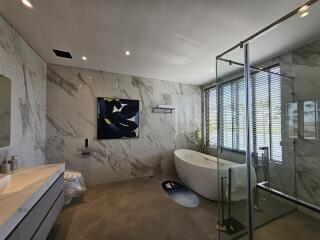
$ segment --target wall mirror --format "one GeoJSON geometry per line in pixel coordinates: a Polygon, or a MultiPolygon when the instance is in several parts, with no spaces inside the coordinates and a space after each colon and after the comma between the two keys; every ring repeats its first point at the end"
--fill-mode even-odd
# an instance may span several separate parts
{"type": "Polygon", "coordinates": [[[10,125],[11,121],[11,83],[10,79],[7,78],[2,75],[0,75],[0,148],[6,147],[10,145],[10,135],[11,129],[10,125]]]}

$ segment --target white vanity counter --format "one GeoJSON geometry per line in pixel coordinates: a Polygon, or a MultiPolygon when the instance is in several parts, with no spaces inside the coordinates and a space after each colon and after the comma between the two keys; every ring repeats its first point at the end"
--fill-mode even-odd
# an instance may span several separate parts
{"type": "Polygon", "coordinates": [[[65,164],[51,164],[49,165],[40,165],[28,168],[22,168],[8,175],[1,175],[0,178],[0,240],[5,239],[17,226],[28,213],[46,193],[49,189],[63,173],[65,169],[65,164]]]}

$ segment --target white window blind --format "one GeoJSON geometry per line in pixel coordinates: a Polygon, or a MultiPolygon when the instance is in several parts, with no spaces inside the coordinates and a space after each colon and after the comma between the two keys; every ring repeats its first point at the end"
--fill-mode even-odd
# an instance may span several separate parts
{"type": "Polygon", "coordinates": [[[251,101],[252,125],[251,123],[252,129],[252,142],[253,152],[260,154],[264,152],[258,148],[261,147],[270,147],[270,115],[269,92],[269,80],[268,73],[264,72],[259,72],[259,73],[252,75],[251,82],[251,95],[252,103],[251,101]]]}
{"type": "Polygon", "coordinates": [[[217,116],[216,93],[217,95],[216,87],[212,87],[214,88],[206,89],[205,92],[205,120],[206,140],[206,145],[213,148],[217,146],[217,116]]]}
{"type": "MultiPolygon", "coordinates": [[[[263,152],[258,147],[269,147],[270,158],[275,161],[282,161],[281,132],[281,115],[282,111],[281,98],[281,87],[280,66],[274,66],[267,72],[259,72],[251,74],[251,89],[250,93],[251,107],[250,111],[252,115],[251,120],[251,124],[252,128],[251,137],[253,149],[251,149],[259,155],[263,152]]],[[[245,87],[243,78],[239,78],[220,85],[219,90],[219,110],[220,132],[220,144],[222,148],[239,151],[245,151],[245,87]]]]}
{"type": "Polygon", "coordinates": [[[245,95],[244,82],[243,78],[242,78],[220,85],[219,90],[219,112],[220,134],[220,147],[228,149],[241,151],[245,151],[245,95]]]}
{"type": "MultiPolygon", "coordinates": [[[[281,130],[282,126],[282,112],[283,110],[281,98],[281,88],[280,65],[269,68],[269,72],[259,72],[251,74],[251,89],[250,93],[251,107],[251,122],[252,130],[251,132],[252,150],[260,155],[263,152],[258,147],[268,147],[271,160],[282,162],[281,130]]],[[[217,88],[212,88],[205,90],[205,120],[206,140],[207,146],[217,146],[217,121],[219,121],[220,132],[219,141],[221,147],[225,149],[240,151],[245,151],[245,87],[243,78],[239,78],[219,85],[219,104],[216,103],[217,88]],[[219,109],[219,116],[217,116],[217,109],[219,109]]]]}
{"type": "Polygon", "coordinates": [[[271,160],[282,162],[282,150],[281,141],[282,137],[281,133],[282,125],[282,114],[281,87],[280,66],[276,66],[269,69],[269,72],[259,72],[251,75],[251,96],[252,101],[251,104],[252,122],[252,142],[253,152],[255,152],[259,155],[263,153],[263,150],[259,150],[259,147],[268,147],[271,160]]]}
{"type": "Polygon", "coordinates": [[[270,101],[271,123],[271,132],[270,130],[271,138],[271,151],[270,156],[271,154],[271,160],[281,162],[282,160],[282,143],[281,145],[282,137],[282,113],[285,108],[282,104],[282,92],[280,72],[280,66],[277,66],[270,69],[270,72],[274,73],[269,73],[270,85],[270,101]]]}

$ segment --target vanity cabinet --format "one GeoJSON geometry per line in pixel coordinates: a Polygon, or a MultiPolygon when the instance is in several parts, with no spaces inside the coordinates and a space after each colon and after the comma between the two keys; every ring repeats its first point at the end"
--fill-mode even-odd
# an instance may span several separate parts
{"type": "Polygon", "coordinates": [[[18,240],[18,233],[17,229],[13,231],[6,239],[7,240],[18,240]]]}
{"type": "Polygon", "coordinates": [[[30,239],[39,240],[44,240],[48,235],[51,229],[63,206],[64,195],[63,194],[63,183],[64,185],[63,173],[32,208],[22,220],[14,230],[5,240],[32,240],[30,239]]]}

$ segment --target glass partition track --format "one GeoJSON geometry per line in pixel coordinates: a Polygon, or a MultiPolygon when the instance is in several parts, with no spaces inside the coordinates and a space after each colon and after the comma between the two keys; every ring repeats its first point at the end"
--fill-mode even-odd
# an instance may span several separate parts
{"type": "Polygon", "coordinates": [[[250,77],[249,54],[249,43],[244,44],[244,70],[245,92],[245,97],[246,101],[245,105],[246,113],[245,120],[246,118],[246,126],[245,130],[246,134],[246,156],[247,176],[247,180],[248,184],[247,189],[247,195],[248,201],[247,199],[248,217],[248,238],[249,240],[253,240],[253,224],[252,201],[253,203],[252,194],[253,188],[251,178],[252,178],[251,173],[251,157],[250,134],[250,95],[249,91],[250,85],[250,77]]]}

